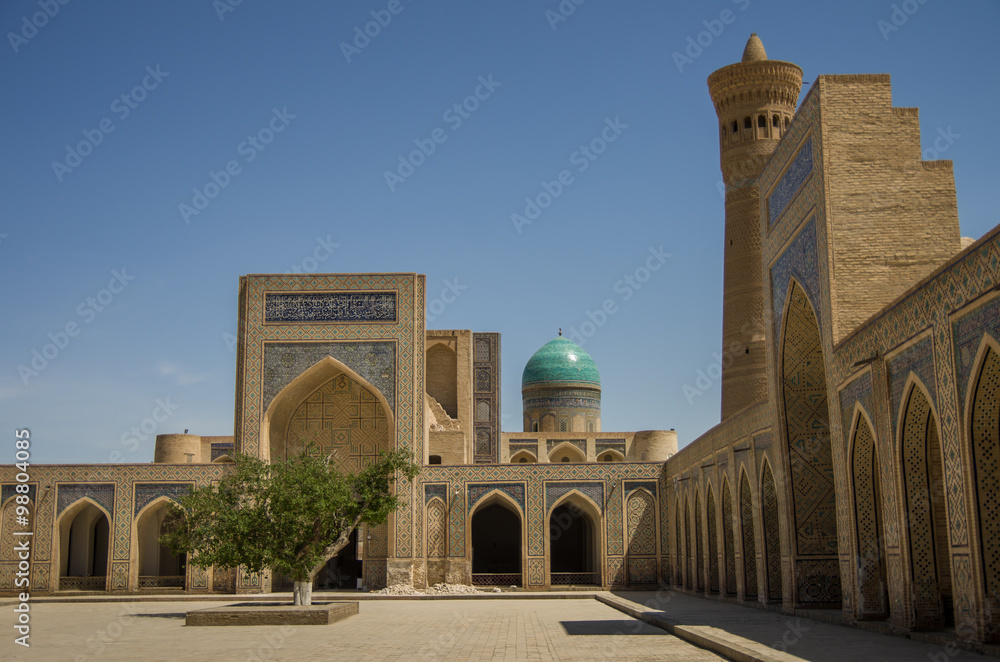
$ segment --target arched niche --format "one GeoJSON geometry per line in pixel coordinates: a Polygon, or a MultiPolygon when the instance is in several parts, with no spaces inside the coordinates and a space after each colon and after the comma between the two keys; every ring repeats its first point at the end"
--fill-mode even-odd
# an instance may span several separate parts
{"type": "Polygon", "coordinates": [[[138,589],[186,588],[187,560],[186,554],[175,555],[166,546],[161,544],[159,540],[168,522],[169,506],[172,500],[163,495],[142,508],[135,520],[133,546],[135,553],[133,560],[137,567],[138,589]]]}
{"type": "Polygon", "coordinates": [[[323,436],[318,452],[328,449],[344,467],[356,467],[362,457],[377,455],[377,451],[355,453],[350,449],[359,450],[362,443],[371,451],[373,442],[382,450],[395,449],[396,433],[393,414],[385,397],[377,388],[340,361],[328,355],[303,372],[276,395],[265,412],[261,427],[260,449],[272,462],[284,459],[298,451],[305,436],[323,436]],[[359,432],[359,440],[339,438],[336,433],[346,431],[349,438],[352,427],[359,432]],[[322,398],[314,403],[308,402],[311,398],[322,398]],[[315,435],[305,431],[311,428],[315,428],[315,435]],[[331,399],[327,401],[327,390],[331,390],[331,399]],[[341,398],[346,393],[349,397],[341,398]]]}
{"type": "Polygon", "coordinates": [[[505,492],[494,490],[477,501],[469,514],[467,536],[469,541],[470,563],[473,584],[485,586],[522,586],[523,569],[526,565],[526,532],[524,515],[519,505],[505,492]]]}
{"type": "Polygon", "coordinates": [[[512,464],[521,463],[536,463],[537,459],[534,454],[527,450],[521,450],[511,456],[510,461],[512,464]]]}
{"type": "Polygon", "coordinates": [[[452,419],[458,419],[457,355],[455,351],[444,343],[437,342],[426,350],[425,377],[427,394],[435,399],[452,419]]]}
{"type": "Polygon", "coordinates": [[[549,461],[553,463],[567,462],[572,463],[577,463],[586,462],[586,454],[576,446],[567,442],[563,442],[554,447],[549,453],[549,461]]]}
{"type": "Polygon", "coordinates": [[[549,510],[546,518],[545,537],[546,548],[549,553],[549,585],[554,586],[577,585],[602,585],[604,561],[603,555],[604,543],[601,508],[588,497],[577,490],[571,490],[556,501],[549,510]]]}
{"type": "Polygon", "coordinates": [[[59,578],[57,590],[93,590],[102,591],[106,589],[111,541],[110,528],[111,514],[90,498],[83,497],[72,504],[61,513],[56,522],[59,578]]]}

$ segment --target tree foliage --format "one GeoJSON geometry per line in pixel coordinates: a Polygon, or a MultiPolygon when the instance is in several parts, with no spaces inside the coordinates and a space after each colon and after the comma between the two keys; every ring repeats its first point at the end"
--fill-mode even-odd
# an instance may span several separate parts
{"type": "Polygon", "coordinates": [[[235,461],[235,471],[214,484],[194,489],[179,500],[181,506],[171,505],[170,522],[160,540],[176,554],[188,553],[189,562],[197,566],[245,567],[253,573],[269,568],[298,582],[312,582],[327,562],[349,543],[351,533],[359,524],[378,525],[386,522],[389,515],[405,502],[392,489],[398,477],[410,483],[420,470],[408,452],[396,450],[385,453],[356,473],[344,473],[331,464],[331,458],[318,458],[307,452],[281,463],[269,464],[255,457],[240,454],[235,461]]]}

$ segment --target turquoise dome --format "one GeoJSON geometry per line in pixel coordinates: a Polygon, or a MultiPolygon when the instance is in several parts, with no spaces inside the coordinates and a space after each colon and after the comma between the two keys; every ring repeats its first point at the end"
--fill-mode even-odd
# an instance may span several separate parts
{"type": "Polygon", "coordinates": [[[600,386],[599,372],[593,359],[579,346],[560,335],[542,347],[528,360],[522,375],[522,388],[533,384],[547,382],[585,382],[600,386]]]}

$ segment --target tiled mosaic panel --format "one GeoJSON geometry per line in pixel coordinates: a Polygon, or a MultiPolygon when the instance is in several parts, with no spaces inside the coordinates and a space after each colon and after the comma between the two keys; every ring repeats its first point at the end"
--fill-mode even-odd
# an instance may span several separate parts
{"type": "Polygon", "coordinates": [[[33,545],[33,537],[16,535],[15,532],[19,533],[32,532],[34,528],[34,518],[32,505],[26,506],[29,511],[27,515],[17,515],[16,511],[19,505],[15,499],[10,499],[0,512],[0,561],[15,561],[19,559],[19,553],[15,547],[16,543],[26,540],[33,545]]]}
{"type": "Polygon", "coordinates": [[[467,511],[464,504],[464,494],[460,493],[455,493],[451,503],[449,527],[449,555],[452,557],[465,557],[465,515],[467,511]]]}
{"type": "Polygon", "coordinates": [[[368,588],[373,590],[378,589],[385,588],[387,581],[387,562],[384,560],[366,560],[363,565],[364,585],[368,588]]]}
{"type": "MultiPolygon", "coordinates": [[[[972,562],[970,556],[957,554],[953,557],[955,600],[955,610],[956,630],[974,632],[979,625],[978,620],[979,613],[974,604],[973,599],[975,595],[972,562]]],[[[987,596],[987,602],[982,611],[987,629],[996,632],[1000,613],[997,607],[997,597],[993,596],[987,596]]]]}
{"type": "MultiPolygon", "coordinates": [[[[4,504],[8,499],[18,495],[17,486],[21,483],[11,483],[9,484],[4,484],[0,490],[0,505],[4,504]]],[[[37,488],[37,483],[31,482],[32,483],[27,483],[28,487],[27,495],[32,502],[34,502],[37,488]]]]}
{"type": "Polygon", "coordinates": [[[954,341],[956,370],[958,375],[958,390],[960,401],[964,400],[977,356],[984,334],[989,334],[996,340],[1000,340],[1000,297],[997,297],[952,323],[952,330],[954,341]]]}
{"type": "MultiPolygon", "coordinates": [[[[907,533],[912,571],[914,610],[918,621],[925,619],[926,605],[939,602],[939,581],[946,578],[938,577],[938,568],[946,570],[948,563],[946,541],[937,538],[947,536],[943,523],[936,521],[933,507],[940,489],[933,487],[932,472],[940,475],[940,468],[927,461],[935,457],[931,448],[940,456],[936,435],[936,427],[928,400],[921,389],[915,387],[911,392],[903,421],[901,455],[903,485],[908,524],[907,533]],[[937,549],[944,550],[943,558],[937,559],[937,549]]],[[[932,620],[936,618],[936,608],[931,616],[932,620]]]]}
{"type": "Polygon", "coordinates": [[[607,557],[607,580],[610,585],[615,586],[626,586],[627,580],[625,569],[625,559],[619,556],[607,557]]]}
{"type": "Polygon", "coordinates": [[[527,579],[527,585],[538,586],[544,585],[545,567],[545,562],[544,558],[528,558],[527,579]]]}
{"type": "Polygon", "coordinates": [[[602,482],[546,482],[545,489],[546,502],[545,500],[546,511],[550,511],[556,501],[566,494],[575,490],[590,498],[599,508],[603,507],[604,501],[604,486],[602,482]]]}
{"type": "Polygon", "coordinates": [[[474,397],[477,403],[477,411],[474,442],[474,462],[479,464],[500,462],[501,404],[500,337],[499,333],[478,333],[473,333],[473,351],[474,397]],[[489,414],[486,418],[480,416],[480,409],[489,414]]]}
{"type": "Polygon", "coordinates": [[[196,590],[208,590],[208,570],[204,568],[200,568],[193,565],[189,567],[189,588],[196,590]]]}
{"type": "Polygon", "coordinates": [[[908,375],[912,372],[928,390],[933,401],[937,400],[936,389],[937,383],[935,378],[933,336],[927,336],[888,361],[888,374],[889,378],[891,403],[890,408],[890,420],[895,434],[898,417],[901,406],[908,375]]]}
{"type": "Polygon", "coordinates": [[[265,410],[281,390],[290,384],[305,371],[329,355],[347,366],[375,387],[386,399],[392,410],[396,411],[394,379],[395,369],[395,347],[393,342],[336,342],[314,343],[275,343],[269,342],[264,344],[264,356],[263,360],[264,382],[262,405],[265,410]]]}
{"type": "Polygon", "coordinates": [[[211,461],[213,462],[223,456],[232,456],[235,450],[235,446],[234,443],[226,443],[211,443],[211,461]]]}
{"type": "Polygon", "coordinates": [[[694,565],[695,585],[699,591],[704,591],[704,559],[703,538],[702,513],[699,494],[696,489],[695,495],[693,515],[694,523],[694,531],[695,561],[694,565]]]}
{"type": "Polygon", "coordinates": [[[728,481],[723,482],[723,530],[724,556],[726,572],[725,585],[727,595],[736,595],[737,589],[735,554],[735,537],[734,530],[736,525],[731,494],[728,481]]]}
{"type": "Polygon", "coordinates": [[[742,552],[744,579],[744,599],[756,598],[758,590],[755,535],[754,526],[752,497],[747,475],[743,472],[740,485],[742,552]]]}
{"type": "Polygon", "coordinates": [[[133,513],[133,517],[137,515],[142,508],[161,496],[165,496],[175,501],[188,494],[193,487],[192,483],[140,483],[135,485],[135,491],[133,513]]]}
{"type": "Polygon", "coordinates": [[[265,294],[264,321],[270,323],[334,322],[396,322],[396,292],[364,293],[323,292],[320,293],[269,293],[265,294]]]}
{"type": "Polygon", "coordinates": [[[448,488],[446,484],[425,484],[424,487],[425,499],[425,503],[436,497],[447,503],[448,488]]]}
{"type": "Polygon", "coordinates": [[[390,437],[389,422],[381,404],[372,392],[345,374],[339,374],[305,399],[291,415],[286,438],[286,457],[308,450],[315,457],[325,457],[332,454],[342,470],[356,472],[368,463],[376,460],[380,452],[388,450],[390,437]]]}
{"type": "Polygon", "coordinates": [[[434,498],[427,506],[426,524],[427,532],[427,557],[445,557],[447,553],[447,510],[443,501],[439,498],[434,498]]]}
{"type": "MultiPolygon", "coordinates": [[[[792,277],[804,292],[809,301],[816,305],[814,310],[818,322],[822,320],[822,311],[818,304],[822,293],[818,260],[816,218],[812,217],[807,223],[803,224],[802,229],[771,269],[771,297],[773,321],[776,350],[780,348],[780,341],[783,331],[783,318],[786,302],[786,296],[790,296],[789,287],[792,277]]],[[[792,300],[798,306],[798,301],[792,300]]],[[[781,354],[777,350],[775,355],[781,354]]]]}
{"type": "MultiPolygon", "coordinates": [[[[616,490],[608,492],[607,502],[604,506],[604,517],[606,521],[606,538],[607,554],[612,555],[624,555],[625,549],[623,513],[624,503],[622,490],[616,490]]],[[[655,521],[650,535],[655,535],[655,521]]]]}
{"type": "Polygon", "coordinates": [[[711,486],[709,485],[706,498],[706,511],[708,547],[708,558],[709,580],[708,590],[712,593],[718,593],[720,589],[720,573],[718,551],[718,534],[715,496],[711,486]]]}
{"type": "Polygon", "coordinates": [[[643,490],[637,490],[629,496],[627,504],[627,525],[628,533],[627,554],[632,555],[656,555],[655,520],[656,505],[652,496],[643,490]]]}
{"type": "Polygon", "coordinates": [[[645,489],[655,496],[657,493],[657,481],[632,481],[626,480],[624,483],[624,492],[627,494],[636,489],[645,489]]]}
{"type": "Polygon", "coordinates": [[[569,444],[577,448],[586,456],[586,439],[546,439],[547,453],[551,454],[554,449],[563,444],[569,444]]]}
{"type": "Polygon", "coordinates": [[[32,569],[31,588],[36,591],[41,590],[48,590],[50,583],[50,576],[51,568],[49,564],[43,563],[34,563],[32,569]]]}
{"type": "Polygon", "coordinates": [[[685,497],[683,515],[683,527],[684,543],[683,547],[684,553],[683,564],[685,575],[684,584],[685,588],[692,588],[694,576],[694,561],[692,549],[693,543],[691,525],[692,514],[690,504],[685,497]]]}
{"type": "Polygon", "coordinates": [[[661,474],[658,495],[659,493],[660,527],[660,552],[664,558],[668,558],[671,550],[670,539],[670,533],[669,500],[666,495],[669,493],[667,488],[665,475],[661,474]]]}
{"type": "Polygon", "coordinates": [[[886,613],[886,578],[883,556],[884,552],[879,509],[878,462],[876,454],[874,436],[868,423],[859,413],[854,441],[853,462],[854,495],[857,538],[857,577],[860,594],[859,608],[861,616],[880,616],[886,613]]]}
{"type": "Polygon", "coordinates": [[[985,592],[995,600],[1000,600],[1000,354],[990,348],[985,357],[975,386],[974,397],[971,407],[972,428],[971,433],[975,460],[976,497],[980,531],[980,543],[985,592]]]}
{"type": "Polygon", "coordinates": [[[761,485],[762,509],[762,520],[764,543],[767,595],[770,602],[776,602],[781,600],[783,595],[782,584],[780,537],[778,498],[774,480],[770,465],[765,463],[761,485]]]}
{"type": "Polygon", "coordinates": [[[673,547],[675,576],[674,583],[678,586],[684,586],[684,570],[686,563],[684,551],[684,540],[682,532],[682,526],[684,518],[679,499],[675,499],[673,512],[674,518],[674,542],[673,547]]]}
{"type": "Polygon", "coordinates": [[[609,450],[613,450],[619,452],[624,456],[626,451],[626,446],[625,439],[595,439],[595,451],[597,455],[609,450]]]}
{"type": "Polygon", "coordinates": [[[813,164],[812,139],[808,138],[804,143],[773,191],[767,198],[767,205],[769,226],[773,226],[775,222],[782,214],[803,183],[812,172],[813,164]]]}
{"type": "Polygon", "coordinates": [[[798,555],[836,554],[837,548],[836,504],[823,350],[812,309],[801,288],[795,286],[792,291],[785,331],[783,366],[783,380],[785,408],[785,418],[791,463],[790,469],[798,555]]]}
{"type": "Polygon", "coordinates": [[[81,498],[89,498],[102,506],[110,513],[114,514],[114,504],[115,486],[111,484],[60,484],[57,488],[57,515],[62,513],[65,509],[81,498]]]}
{"type": "Polygon", "coordinates": [[[628,558],[628,583],[631,585],[644,585],[657,583],[656,558],[628,558]]]}
{"type": "Polygon", "coordinates": [[[388,557],[389,548],[388,543],[388,525],[384,523],[382,524],[367,528],[366,560],[372,558],[384,558],[388,557]]]}
{"type": "Polygon", "coordinates": [[[796,584],[799,602],[806,604],[840,604],[843,598],[841,587],[838,561],[834,559],[797,559],[794,563],[796,584]]]}
{"type": "Polygon", "coordinates": [[[128,589],[129,563],[126,561],[116,561],[111,563],[111,568],[110,575],[111,579],[110,584],[110,590],[115,591],[124,591],[128,589]]]}
{"type": "Polygon", "coordinates": [[[525,488],[524,483],[487,483],[483,484],[467,484],[468,496],[468,510],[471,511],[478,501],[488,494],[494,491],[499,491],[504,493],[511,497],[520,507],[523,513],[525,509],[525,488]]]}

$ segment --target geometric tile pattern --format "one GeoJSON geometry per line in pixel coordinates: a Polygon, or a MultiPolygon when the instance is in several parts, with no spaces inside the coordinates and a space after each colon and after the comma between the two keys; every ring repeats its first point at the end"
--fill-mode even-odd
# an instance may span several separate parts
{"type": "Polygon", "coordinates": [[[888,617],[886,569],[882,544],[883,538],[881,522],[878,461],[873,433],[867,419],[859,413],[857,417],[853,456],[854,495],[857,542],[857,577],[859,593],[858,610],[862,618],[882,619],[888,617]]]}
{"type": "Polygon", "coordinates": [[[595,440],[595,451],[598,455],[608,450],[613,450],[625,455],[625,439],[602,439],[604,438],[595,440]]]}
{"type": "Polygon", "coordinates": [[[473,337],[473,353],[474,395],[477,411],[474,440],[474,463],[499,463],[500,435],[500,413],[501,409],[500,390],[500,334],[492,332],[486,333],[474,332],[473,337]],[[480,412],[486,413],[486,418],[479,416],[480,412]]]}
{"type": "Polygon", "coordinates": [[[912,372],[929,392],[932,400],[936,402],[936,384],[934,368],[934,355],[933,336],[928,335],[891,359],[888,363],[888,372],[891,396],[890,401],[890,420],[895,432],[904,389],[908,376],[912,372]]]}
{"type": "Polygon", "coordinates": [[[910,565],[910,577],[915,625],[929,627],[944,625],[941,610],[941,589],[950,586],[946,540],[947,532],[941,516],[935,517],[935,510],[943,510],[940,497],[940,446],[937,439],[936,425],[929,402],[922,389],[915,385],[911,388],[902,425],[901,457],[903,490],[908,524],[905,531],[908,542],[910,565]],[[937,481],[931,478],[936,473],[937,481]],[[938,559],[938,550],[943,553],[938,559]]]}
{"type": "Polygon", "coordinates": [[[396,292],[359,293],[321,292],[323,293],[269,293],[265,295],[264,323],[341,322],[396,322],[396,292]]]}
{"type": "Polygon", "coordinates": [[[427,557],[444,558],[447,554],[447,518],[446,507],[443,501],[435,497],[427,506],[427,557]]]}
{"type": "Polygon", "coordinates": [[[355,472],[376,459],[379,453],[389,449],[389,425],[385,411],[374,394],[346,374],[341,373],[308,396],[293,413],[289,422],[286,438],[286,453],[291,456],[309,448],[310,454],[316,457],[326,457],[332,453],[339,466],[345,471],[355,472]]]}
{"type": "MultiPolygon", "coordinates": [[[[34,518],[31,511],[34,509],[29,505],[25,506],[28,510],[28,514],[20,516],[26,518],[25,524],[19,523],[16,511],[19,505],[15,500],[10,500],[0,513],[0,561],[18,561],[18,553],[15,547],[16,542],[28,537],[15,536],[15,532],[28,532],[33,531],[34,518]]],[[[0,583],[1,588],[13,588],[13,581],[9,587],[0,583]]]]}
{"type": "Polygon", "coordinates": [[[652,496],[647,492],[640,490],[633,493],[628,499],[626,508],[627,514],[628,540],[627,553],[631,556],[656,555],[656,530],[655,521],[656,505],[652,496]]]}
{"type": "MultiPolygon", "coordinates": [[[[779,343],[782,337],[786,298],[789,294],[789,287],[793,277],[797,286],[804,290],[807,298],[813,302],[819,302],[821,294],[818,265],[816,217],[812,217],[803,226],[792,242],[771,268],[770,277],[772,309],[775,342],[779,343]]],[[[817,305],[816,314],[818,322],[823,320],[821,310],[817,305]]],[[[780,344],[775,347],[780,350],[780,344]]]]}
{"type": "Polygon", "coordinates": [[[837,553],[837,534],[835,488],[832,462],[823,351],[813,309],[800,287],[794,285],[791,291],[784,336],[782,357],[786,428],[791,461],[790,470],[794,498],[793,504],[798,555],[828,555],[837,553]]]}
{"type": "Polygon", "coordinates": [[[193,487],[192,483],[140,483],[135,485],[135,494],[134,501],[133,516],[137,515],[141,509],[154,500],[162,496],[166,496],[175,502],[190,492],[193,487]]]}
{"type": "MultiPolygon", "coordinates": [[[[985,594],[995,601],[1000,600],[1000,355],[991,348],[986,351],[977,379],[971,410],[972,417],[971,434],[975,460],[976,496],[980,533],[979,538],[985,594]]],[[[991,626],[1000,621],[1000,614],[992,613],[991,626]]]]}
{"type": "MultiPolygon", "coordinates": [[[[17,484],[4,484],[0,490],[0,506],[10,498],[21,493],[17,491],[17,484]]],[[[29,500],[34,501],[37,485],[37,483],[28,483],[28,491],[27,493],[29,500]]]]}
{"type": "Polygon", "coordinates": [[[447,501],[448,487],[446,484],[424,484],[425,503],[436,497],[446,502],[447,501]]]}
{"type": "Polygon", "coordinates": [[[719,592],[720,584],[720,580],[718,550],[718,536],[716,506],[716,502],[713,490],[711,485],[709,485],[706,498],[707,518],[708,551],[709,582],[708,587],[709,593],[716,594],[719,592]]]}
{"type": "Polygon", "coordinates": [[[775,222],[781,215],[806,179],[812,172],[813,165],[812,142],[811,136],[804,143],[771,193],[767,198],[767,205],[769,226],[773,226],[775,222]]]}
{"type": "Polygon", "coordinates": [[[722,521],[724,556],[726,572],[725,581],[725,591],[726,595],[732,596],[737,594],[736,566],[735,557],[735,540],[734,529],[737,524],[733,508],[731,493],[728,481],[723,481],[723,516],[722,521]]]}
{"type": "Polygon", "coordinates": [[[657,493],[657,481],[627,481],[624,481],[623,490],[625,494],[630,494],[633,490],[640,489],[645,489],[655,496],[657,493]]]}
{"type": "Polygon", "coordinates": [[[553,504],[564,495],[569,492],[575,490],[590,498],[599,508],[603,509],[604,501],[604,486],[602,482],[549,482],[545,484],[546,506],[546,511],[551,510],[553,504]]]}
{"type": "Polygon", "coordinates": [[[699,494],[696,489],[695,496],[693,518],[694,516],[695,541],[695,561],[694,565],[695,579],[695,587],[700,591],[704,591],[704,579],[705,571],[703,541],[703,536],[702,513],[699,494]]]}
{"type": "Polygon", "coordinates": [[[114,513],[114,496],[115,486],[111,484],[62,484],[57,487],[58,503],[57,515],[61,514],[64,510],[80,498],[87,497],[104,507],[109,513],[114,513]]]}
{"type": "Polygon", "coordinates": [[[740,487],[741,517],[741,525],[743,549],[744,594],[746,601],[757,597],[758,591],[755,536],[755,530],[753,517],[754,511],[750,486],[746,473],[742,473],[740,487]]]}
{"type": "Polygon", "coordinates": [[[467,488],[468,492],[467,509],[471,511],[475,504],[487,494],[494,491],[499,491],[504,493],[511,497],[520,507],[522,512],[525,510],[525,487],[524,483],[484,483],[476,484],[468,483],[467,488]]]}
{"type": "Polygon", "coordinates": [[[628,563],[628,571],[629,577],[627,582],[631,585],[645,585],[657,583],[657,576],[656,567],[657,563],[655,558],[629,558],[628,563]]]}
{"type": "Polygon", "coordinates": [[[798,593],[800,601],[804,603],[833,605],[841,603],[843,598],[841,588],[839,568],[837,559],[798,559],[795,564],[796,589],[798,593]]]}
{"type": "Polygon", "coordinates": [[[370,383],[384,395],[391,409],[395,410],[395,390],[392,377],[395,371],[395,345],[391,342],[268,343],[264,345],[263,370],[265,375],[262,401],[267,407],[282,389],[292,382],[307,369],[329,356],[346,365],[370,383]]]}
{"type": "Polygon", "coordinates": [[[684,549],[683,563],[684,573],[685,573],[683,586],[688,589],[693,588],[694,568],[694,561],[692,553],[691,514],[690,505],[688,500],[685,496],[683,511],[684,549]]]}
{"type": "Polygon", "coordinates": [[[781,602],[783,597],[782,582],[778,500],[774,479],[770,466],[765,460],[761,485],[762,517],[762,523],[764,538],[765,564],[768,602],[772,604],[781,602]]]}
{"type": "Polygon", "coordinates": [[[955,361],[958,377],[958,392],[961,398],[965,397],[979,347],[985,334],[989,334],[995,339],[1000,339],[1000,297],[996,297],[968,314],[954,321],[952,326],[955,352],[955,361]]]}

